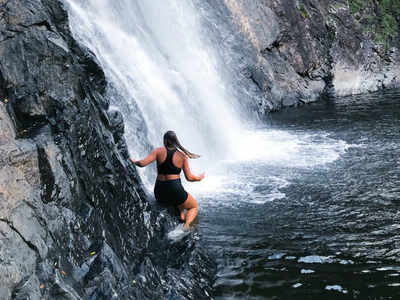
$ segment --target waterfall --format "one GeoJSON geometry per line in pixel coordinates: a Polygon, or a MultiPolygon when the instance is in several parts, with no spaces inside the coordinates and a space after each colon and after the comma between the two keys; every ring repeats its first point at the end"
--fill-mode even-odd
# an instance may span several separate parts
{"type": "Polygon", "coordinates": [[[192,2],[177,0],[168,1],[160,0],[145,1],[135,0],[120,0],[116,1],[100,0],[66,0],[70,16],[71,30],[78,41],[87,47],[95,54],[104,70],[111,89],[108,94],[114,107],[122,111],[125,119],[126,135],[131,154],[141,158],[149,149],[145,143],[155,146],[161,145],[163,132],[170,129],[175,130],[183,145],[192,151],[207,157],[207,161],[227,156],[238,133],[242,131],[236,100],[230,92],[229,82],[221,79],[217,71],[218,59],[201,30],[200,19],[192,2]],[[141,122],[146,124],[145,128],[141,122]]]}
{"type": "MultiPolygon", "coordinates": [[[[108,95],[113,109],[117,109],[123,113],[125,121],[125,136],[133,158],[142,158],[152,148],[162,144],[162,135],[167,129],[175,130],[183,145],[193,152],[204,156],[198,160],[190,160],[193,172],[206,171],[206,180],[195,187],[203,191],[206,185],[216,190],[215,184],[219,182],[225,187],[236,183],[230,163],[249,161],[266,163],[270,165],[300,166],[304,167],[327,163],[336,160],[347,147],[346,143],[332,139],[322,131],[310,134],[262,128],[249,130],[248,119],[256,119],[241,103],[256,102],[250,86],[241,86],[240,79],[228,66],[240,64],[236,51],[216,44],[218,38],[213,30],[225,30],[223,21],[201,13],[211,9],[202,7],[206,2],[194,0],[153,0],[149,1],[133,0],[65,0],[69,11],[70,26],[75,38],[95,54],[105,73],[108,84],[108,95]],[[213,168],[216,161],[224,163],[213,168]]],[[[155,166],[139,170],[146,186],[151,189],[155,175],[155,166]]]]}

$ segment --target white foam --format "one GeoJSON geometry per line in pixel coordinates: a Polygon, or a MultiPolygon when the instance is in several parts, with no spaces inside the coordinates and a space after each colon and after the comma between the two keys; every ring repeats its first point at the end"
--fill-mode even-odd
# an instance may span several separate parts
{"type": "Polygon", "coordinates": [[[307,256],[299,258],[298,261],[300,263],[321,263],[319,264],[326,263],[330,263],[332,262],[332,258],[330,256],[326,256],[310,255],[311,256],[307,256]]]}
{"type": "Polygon", "coordinates": [[[342,293],[347,294],[348,292],[347,290],[343,289],[344,288],[339,285],[328,285],[324,288],[327,290],[337,291],[342,293]]]}
{"type": "Polygon", "coordinates": [[[390,271],[395,269],[392,267],[381,267],[376,269],[378,271],[390,271]]]}
{"type": "Polygon", "coordinates": [[[263,129],[263,130],[242,131],[238,135],[238,143],[232,158],[227,158],[227,160],[250,161],[261,161],[271,165],[285,165],[293,167],[306,167],[325,164],[335,161],[349,146],[346,142],[330,138],[328,134],[324,132],[315,132],[312,134],[301,132],[292,132],[280,130],[263,129]]]}
{"type": "MultiPolygon", "coordinates": [[[[238,199],[247,203],[258,204],[263,204],[268,202],[285,198],[287,196],[279,190],[290,184],[289,182],[282,178],[274,176],[260,176],[237,172],[229,171],[229,168],[222,166],[217,174],[210,172],[206,173],[206,177],[203,181],[189,185],[184,182],[184,186],[188,186],[188,190],[195,195],[204,198],[208,197],[229,199],[232,198],[238,199]],[[268,185],[268,188],[257,190],[261,186],[268,185]],[[226,170],[226,174],[220,174],[222,170],[226,170]]],[[[220,205],[232,205],[228,202],[222,203],[214,203],[220,205]]]]}
{"type": "Polygon", "coordinates": [[[390,283],[392,284],[388,284],[388,286],[393,287],[399,287],[400,285],[400,283],[390,283]]]}
{"type": "Polygon", "coordinates": [[[283,258],[283,256],[287,253],[278,253],[271,255],[267,258],[270,260],[279,260],[283,258]]]}
{"type": "MultiPolygon", "coordinates": [[[[209,166],[201,160],[193,160],[189,163],[196,174],[206,170],[206,178],[201,182],[187,185],[189,191],[198,196],[212,198],[209,205],[218,205],[233,206],[228,200],[221,203],[215,202],[215,198],[233,199],[248,203],[261,205],[271,201],[281,200],[286,197],[283,189],[291,184],[290,177],[270,175],[266,172],[269,168],[282,167],[288,167],[307,168],[332,162],[340,157],[349,146],[345,142],[332,139],[325,133],[310,134],[298,133],[290,133],[286,131],[263,129],[238,133],[238,141],[240,141],[235,149],[235,156],[229,156],[223,161],[212,162],[214,166],[209,166]]],[[[339,263],[345,264],[352,262],[343,260],[339,263]]]]}
{"type": "Polygon", "coordinates": [[[310,274],[316,272],[314,270],[308,269],[301,269],[300,273],[303,274],[310,274]]]}
{"type": "Polygon", "coordinates": [[[355,263],[351,260],[347,260],[341,259],[337,262],[340,264],[345,265],[349,264],[353,264],[355,263]]]}
{"type": "Polygon", "coordinates": [[[297,258],[294,256],[286,256],[285,259],[288,260],[294,260],[297,258]]]}
{"type": "Polygon", "coordinates": [[[185,228],[184,225],[185,224],[178,224],[173,230],[168,233],[168,239],[172,241],[172,242],[176,242],[180,240],[184,237],[191,233],[190,232],[190,231],[185,228]]]}

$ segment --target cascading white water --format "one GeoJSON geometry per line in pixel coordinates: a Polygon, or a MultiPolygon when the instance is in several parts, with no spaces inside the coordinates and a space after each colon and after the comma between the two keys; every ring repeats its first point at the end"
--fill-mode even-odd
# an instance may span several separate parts
{"type": "MultiPolygon", "coordinates": [[[[240,121],[234,108],[235,104],[229,100],[227,90],[215,69],[215,58],[211,55],[212,51],[200,40],[199,22],[194,11],[195,9],[190,1],[167,1],[161,0],[143,1],[121,0],[117,1],[97,0],[68,0],[70,11],[70,20],[74,34],[80,41],[91,49],[99,60],[109,80],[128,103],[135,103],[140,110],[148,129],[148,139],[153,146],[161,144],[162,133],[169,129],[175,130],[185,146],[195,152],[212,157],[222,156],[231,149],[232,135],[240,130],[240,121]]],[[[129,133],[130,117],[125,110],[125,121],[129,133]]],[[[144,155],[132,147],[131,151],[136,155],[144,155]]],[[[113,101],[115,106],[120,106],[117,101],[113,101]]]]}
{"type": "MultiPolygon", "coordinates": [[[[139,0],[65,0],[69,11],[71,29],[76,39],[94,52],[105,72],[110,87],[108,95],[114,107],[122,111],[125,119],[126,136],[131,153],[135,158],[142,157],[149,151],[148,143],[154,146],[162,144],[162,134],[169,129],[175,130],[184,145],[193,152],[203,155],[205,159],[191,161],[195,171],[203,170],[217,160],[239,161],[260,160],[285,164],[315,165],[335,160],[343,149],[342,145],[328,139],[316,143],[312,141],[307,142],[308,138],[289,134],[281,131],[268,130],[254,131],[243,128],[239,111],[245,111],[244,107],[238,107],[238,100],[233,97],[233,78],[221,78],[216,67],[224,64],[201,29],[201,20],[192,1],[172,0],[168,1],[160,0],[143,1],[139,0]]],[[[223,177],[221,186],[225,187],[234,181],[249,180],[242,178],[234,178],[229,175],[223,177]]],[[[225,167],[214,172],[213,180],[207,187],[215,187],[215,182],[219,182],[217,173],[230,174],[225,167]]],[[[154,170],[141,175],[150,189],[154,176],[154,170]]],[[[199,184],[197,188],[204,189],[204,185],[199,184]]]]}

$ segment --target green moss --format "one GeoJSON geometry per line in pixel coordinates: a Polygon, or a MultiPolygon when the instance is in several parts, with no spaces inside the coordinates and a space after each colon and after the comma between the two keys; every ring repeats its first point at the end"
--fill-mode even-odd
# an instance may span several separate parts
{"type": "Polygon", "coordinates": [[[381,44],[385,44],[386,43],[386,39],[384,35],[380,33],[377,33],[375,37],[376,41],[381,44]]]}
{"type": "Polygon", "coordinates": [[[310,16],[303,3],[300,3],[298,6],[298,7],[300,14],[304,17],[302,18],[309,19],[310,17],[310,16]]]}
{"type": "Polygon", "coordinates": [[[393,38],[394,38],[397,36],[398,32],[398,26],[397,22],[393,16],[389,15],[384,15],[383,17],[382,24],[383,34],[388,37],[393,38]]]}
{"type": "Polygon", "coordinates": [[[360,0],[350,0],[349,3],[350,12],[354,15],[360,12],[364,5],[364,1],[360,0]]]}
{"type": "Polygon", "coordinates": [[[363,32],[370,32],[374,34],[376,42],[385,45],[385,48],[399,35],[399,25],[396,19],[400,14],[400,0],[349,0],[349,7],[350,13],[354,15],[363,25],[363,32]]]}

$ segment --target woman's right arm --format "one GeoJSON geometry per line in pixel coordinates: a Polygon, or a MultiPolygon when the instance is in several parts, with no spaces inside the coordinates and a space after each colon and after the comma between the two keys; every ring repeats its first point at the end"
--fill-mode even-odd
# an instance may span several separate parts
{"type": "Polygon", "coordinates": [[[196,181],[200,181],[205,177],[205,173],[203,173],[198,176],[193,174],[190,169],[189,164],[188,158],[185,156],[183,165],[183,169],[185,176],[185,178],[189,181],[193,182],[196,181]]]}
{"type": "Polygon", "coordinates": [[[149,164],[153,162],[157,159],[158,148],[156,149],[155,149],[145,158],[141,160],[134,160],[133,158],[129,158],[135,165],[140,167],[144,167],[149,164]]]}

